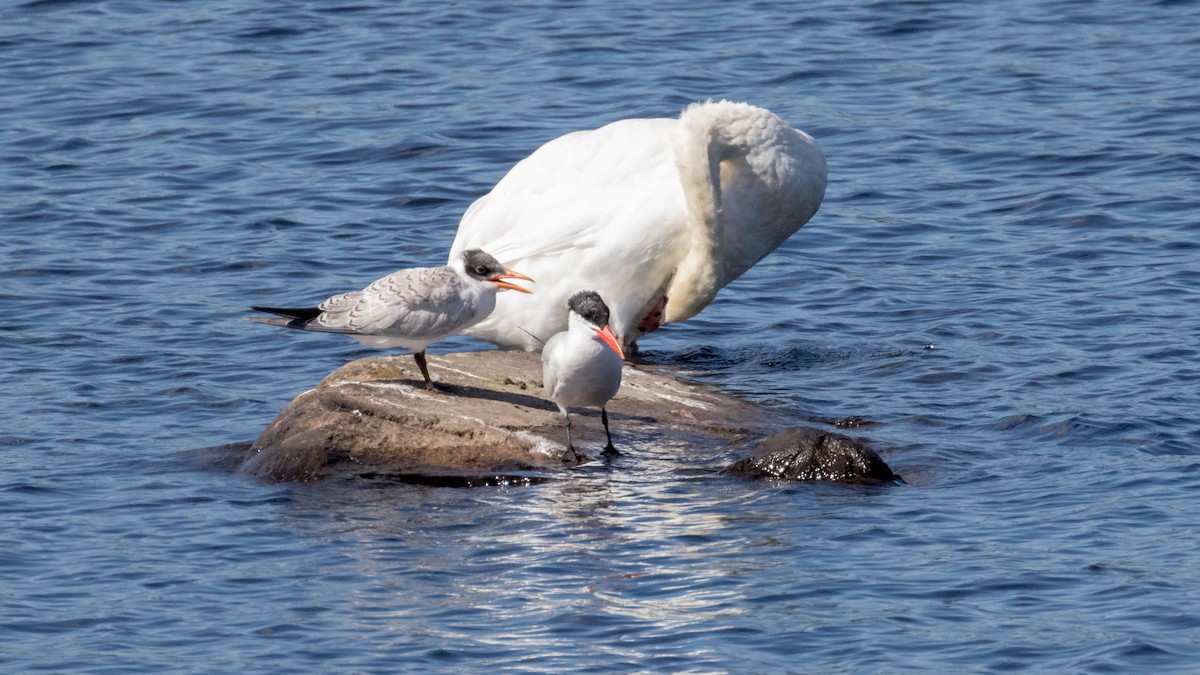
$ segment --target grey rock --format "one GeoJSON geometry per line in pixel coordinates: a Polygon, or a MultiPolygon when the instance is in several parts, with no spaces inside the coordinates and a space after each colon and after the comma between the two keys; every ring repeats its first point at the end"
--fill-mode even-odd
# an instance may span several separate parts
{"type": "MultiPolygon", "coordinates": [[[[513,351],[485,351],[429,357],[432,372],[439,381],[440,391],[426,391],[411,358],[404,356],[365,358],[340,367],[311,390],[298,395],[258,437],[239,469],[249,474],[273,480],[312,481],[343,475],[383,474],[451,479],[469,484],[486,474],[555,471],[571,466],[560,459],[565,443],[563,421],[555,406],[542,397],[540,355],[513,351]]],[[[682,448],[728,446],[762,434],[775,423],[763,410],[700,385],[685,382],[658,368],[626,364],[621,390],[607,407],[617,449],[667,444],[682,448]]],[[[597,410],[573,414],[576,448],[598,455],[605,441],[597,410]]]]}

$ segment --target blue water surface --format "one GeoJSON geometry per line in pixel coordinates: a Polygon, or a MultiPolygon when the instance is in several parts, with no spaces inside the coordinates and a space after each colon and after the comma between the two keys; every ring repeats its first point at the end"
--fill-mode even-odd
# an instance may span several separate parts
{"type": "MultiPolygon", "coordinates": [[[[35,0],[0,5],[0,667],[7,672],[380,672],[447,670],[733,672],[1200,671],[1200,224],[1200,4],[1185,1],[843,2],[526,2],[35,0]],[[859,429],[908,482],[874,488],[745,482],[710,475],[712,449],[634,448],[611,470],[593,466],[541,485],[452,489],[363,480],[307,485],[265,484],[225,470],[210,447],[252,440],[291,398],[346,361],[373,353],[350,341],[268,331],[239,320],[251,302],[313,301],[402,267],[442,263],[461,213],[521,158],[556,135],[626,117],[673,116],[691,100],[742,99],[767,107],[820,140],[830,162],[829,194],[816,218],[696,317],[645,339],[642,356],[802,421],[861,416],[879,424],[859,429]]],[[[487,348],[461,337],[434,351],[487,348]]]]}

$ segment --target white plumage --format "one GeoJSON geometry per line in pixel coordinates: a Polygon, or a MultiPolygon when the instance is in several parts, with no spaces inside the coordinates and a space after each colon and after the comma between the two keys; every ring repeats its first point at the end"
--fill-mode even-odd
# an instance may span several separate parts
{"type": "Polygon", "coordinates": [[[566,305],[568,309],[568,330],[553,335],[542,350],[543,384],[547,397],[556,404],[564,416],[567,430],[567,452],[563,457],[576,460],[578,456],[571,440],[570,409],[584,407],[600,407],[607,440],[605,454],[618,454],[612,442],[605,405],[616,395],[620,386],[624,355],[618,342],[609,325],[609,310],[599,295],[591,291],[582,291],[573,295],[566,305]]]}
{"type": "Polygon", "coordinates": [[[590,288],[603,295],[611,311],[611,326],[625,345],[660,324],[689,319],[710,303],[720,289],[769,254],[815,214],[825,193],[826,175],[825,157],[813,139],[763,108],[723,101],[692,104],[676,119],[633,119],[618,121],[595,130],[571,133],[549,142],[513,167],[491,192],[477,200],[464,214],[451,250],[451,258],[467,248],[485,248],[507,265],[520,268],[539,280],[534,298],[498,298],[496,312],[464,332],[501,345],[536,350],[544,339],[567,328],[566,300],[576,291],[590,288]]]}

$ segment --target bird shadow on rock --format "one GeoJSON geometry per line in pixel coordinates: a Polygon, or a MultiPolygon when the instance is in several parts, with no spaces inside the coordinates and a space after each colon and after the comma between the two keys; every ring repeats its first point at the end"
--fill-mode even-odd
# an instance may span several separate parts
{"type": "Polygon", "coordinates": [[[434,393],[441,393],[455,398],[470,399],[482,399],[535,409],[552,411],[557,410],[556,406],[551,402],[539,397],[514,392],[460,384],[439,384],[434,393]]]}

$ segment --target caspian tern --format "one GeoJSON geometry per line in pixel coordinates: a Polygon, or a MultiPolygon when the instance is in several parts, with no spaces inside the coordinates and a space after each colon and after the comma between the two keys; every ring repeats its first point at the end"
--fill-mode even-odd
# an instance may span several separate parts
{"type": "Polygon", "coordinates": [[[312,308],[282,308],[255,306],[253,310],[279,315],[275,317],[244,317],[249,321],[294,329],[344,334],[372,347],[385,348],[405,348],[411,350],[424,379],[426,389],[435,389],[427,367],[425,349],[432,342],[454,335],[486,318],[494,309],[498,291],[504,288],[531,294],[527,289],[504,280],[521,279],[532,281],[530,277],[507,268],[483,250],[471,249],[457,254],[449,265],[441,267],[403,269],[378,279],[364,289],[333,296],[312,308]]]}
{"type": "Polygon", "coordinates": [[[814,140],[765,109],[742,103],[710,102],[689,105],[677,119],[627,119],[594,130],[574,132],[550,141],[513,167],[494,188],[471,205],[462,218],[450,257],[470,248],[484,248],[506,263],[541,279],[535,298],[520,302],[501,296],[496,313],[465,332],[500,345],[536,351],[540,341],[567,328],[566,300],[579,290],[598,291],[611,306],[611,325],[623,346],[663,324],[688,319],[703,309],[719,291],[784,242],[816,213],[824,195],[827,175],[824,155],[814,140]]]}
{"type": "Polygon", "coordinates": [[[600,407],[607,440],[605,455],[619,454],[612,442],[605,405],[617,392],[620,386],[624,354],[620,344],[609,325],[609,309],[599,294],[593,291],[580,291],[571,296],[567,303],[568,311],[567,330],[556,334],[547,341],[542,352],[543,384],[547,397],[556,404],[564,416],[567,430],[567,448],[562,459],[578,460],[580,457],[573,445],[571,434],[570,409],[578,407],[600,407]]]}

